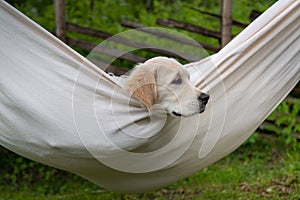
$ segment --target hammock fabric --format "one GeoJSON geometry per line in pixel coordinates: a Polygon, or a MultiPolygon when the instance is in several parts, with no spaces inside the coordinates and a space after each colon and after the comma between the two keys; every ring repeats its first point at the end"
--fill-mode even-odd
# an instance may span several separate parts
{"type": "Polygon", "coordinates": [[[218,53],[203,60],[186,66],[190,73],[193,83],[199,88],[209,90],[211,98],[206,111],[202,114],[187,118],[161,117],[151,116],[136,100],[132,100],[116,84],[117,78],[109,76],[35,23],[3,1],[0,1],[0,142],[2,146],[25,157],[48,165],[75,173],[102,187],[115,191],[128,192],[146,191],[165,186],[192,174],[222,158],[234,150],[246,140],[272,111],[287,95],[300,79],[300,0],[280,0],[270,8],[218,53]]]}

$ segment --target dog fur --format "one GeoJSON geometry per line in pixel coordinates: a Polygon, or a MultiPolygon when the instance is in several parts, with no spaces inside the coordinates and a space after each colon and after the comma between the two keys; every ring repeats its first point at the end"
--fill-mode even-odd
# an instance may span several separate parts
{"type": "Polygon", "coordinates": [[[131,73],[126,83],[125,88],[128,93],[142,102],[149,111],[154,105],[158,105],[161,107],[168,113],[174,116],[191,116],[203,112],[208,101],[209,95],[202,92],[190,82],[188,73],[180,63],[174,59],[163,57],[157,57],[150,59],[143,63],[136,66],[131,73]]]}

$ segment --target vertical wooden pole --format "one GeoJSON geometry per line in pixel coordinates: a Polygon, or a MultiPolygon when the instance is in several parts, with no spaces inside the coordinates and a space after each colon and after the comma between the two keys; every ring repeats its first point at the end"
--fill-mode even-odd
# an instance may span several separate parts
{"type": "Polygon", "coordinates": [[[221,0],[221,13],[222,17],[221,28],[221,46],[224,47],[227,43],[231,41],[232,37],[231,29],[232,23],[232,0],[221,0]]]}
{"type": "Polygon", "coordinates": [[[56,36],[61,40],[64,42],[66,42],[66,28],[65,11],[65,0],[54,0],[55,8],[55,12],[56,30],[56,36]]]}

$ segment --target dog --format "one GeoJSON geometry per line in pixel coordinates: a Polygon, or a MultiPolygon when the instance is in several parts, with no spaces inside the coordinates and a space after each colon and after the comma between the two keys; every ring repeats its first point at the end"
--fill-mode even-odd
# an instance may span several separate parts
{"type": "Polygon", "coordinates": [[[131,95],[143,103],[150,112],[155,105],[161,107],[165,112],[173,116],[180,116],[187,117],[204,112],[207,103],[209,99],[209,95],[201,91],[192,84],[189,79],[189,74],[183,66],[179,62],[172,58],[162,57],[154,57],[141,64],[139,64],[134,68],[125,84],[125,90],[131,95]]]}

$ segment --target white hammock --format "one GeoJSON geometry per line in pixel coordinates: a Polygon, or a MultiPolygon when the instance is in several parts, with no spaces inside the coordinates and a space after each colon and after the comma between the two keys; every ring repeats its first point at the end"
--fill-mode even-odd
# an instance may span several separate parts
{"type": "Polygon", "coordinates": [[[218,53],[202,61],[190,64],[187,67],[195,84],[200,88],[209,89],[211,99],[206,110],[203,114],[188,118],[166,118],[153,117],[149,123],[149,113],[136,101],[129,101],[129,97],[115,85],[115,79],[109,76],[29,19],[6,3],[0,0],[0,144],[6,148],[28,158],[48,165],[75,173],[105,188],[116,191],[128,192],[152,190],[177,181],[215,162],[230,153],[246,140],[272,111],[287,95],[300,79],[300,0],[281,0],[276,3],[218,53]]]}

